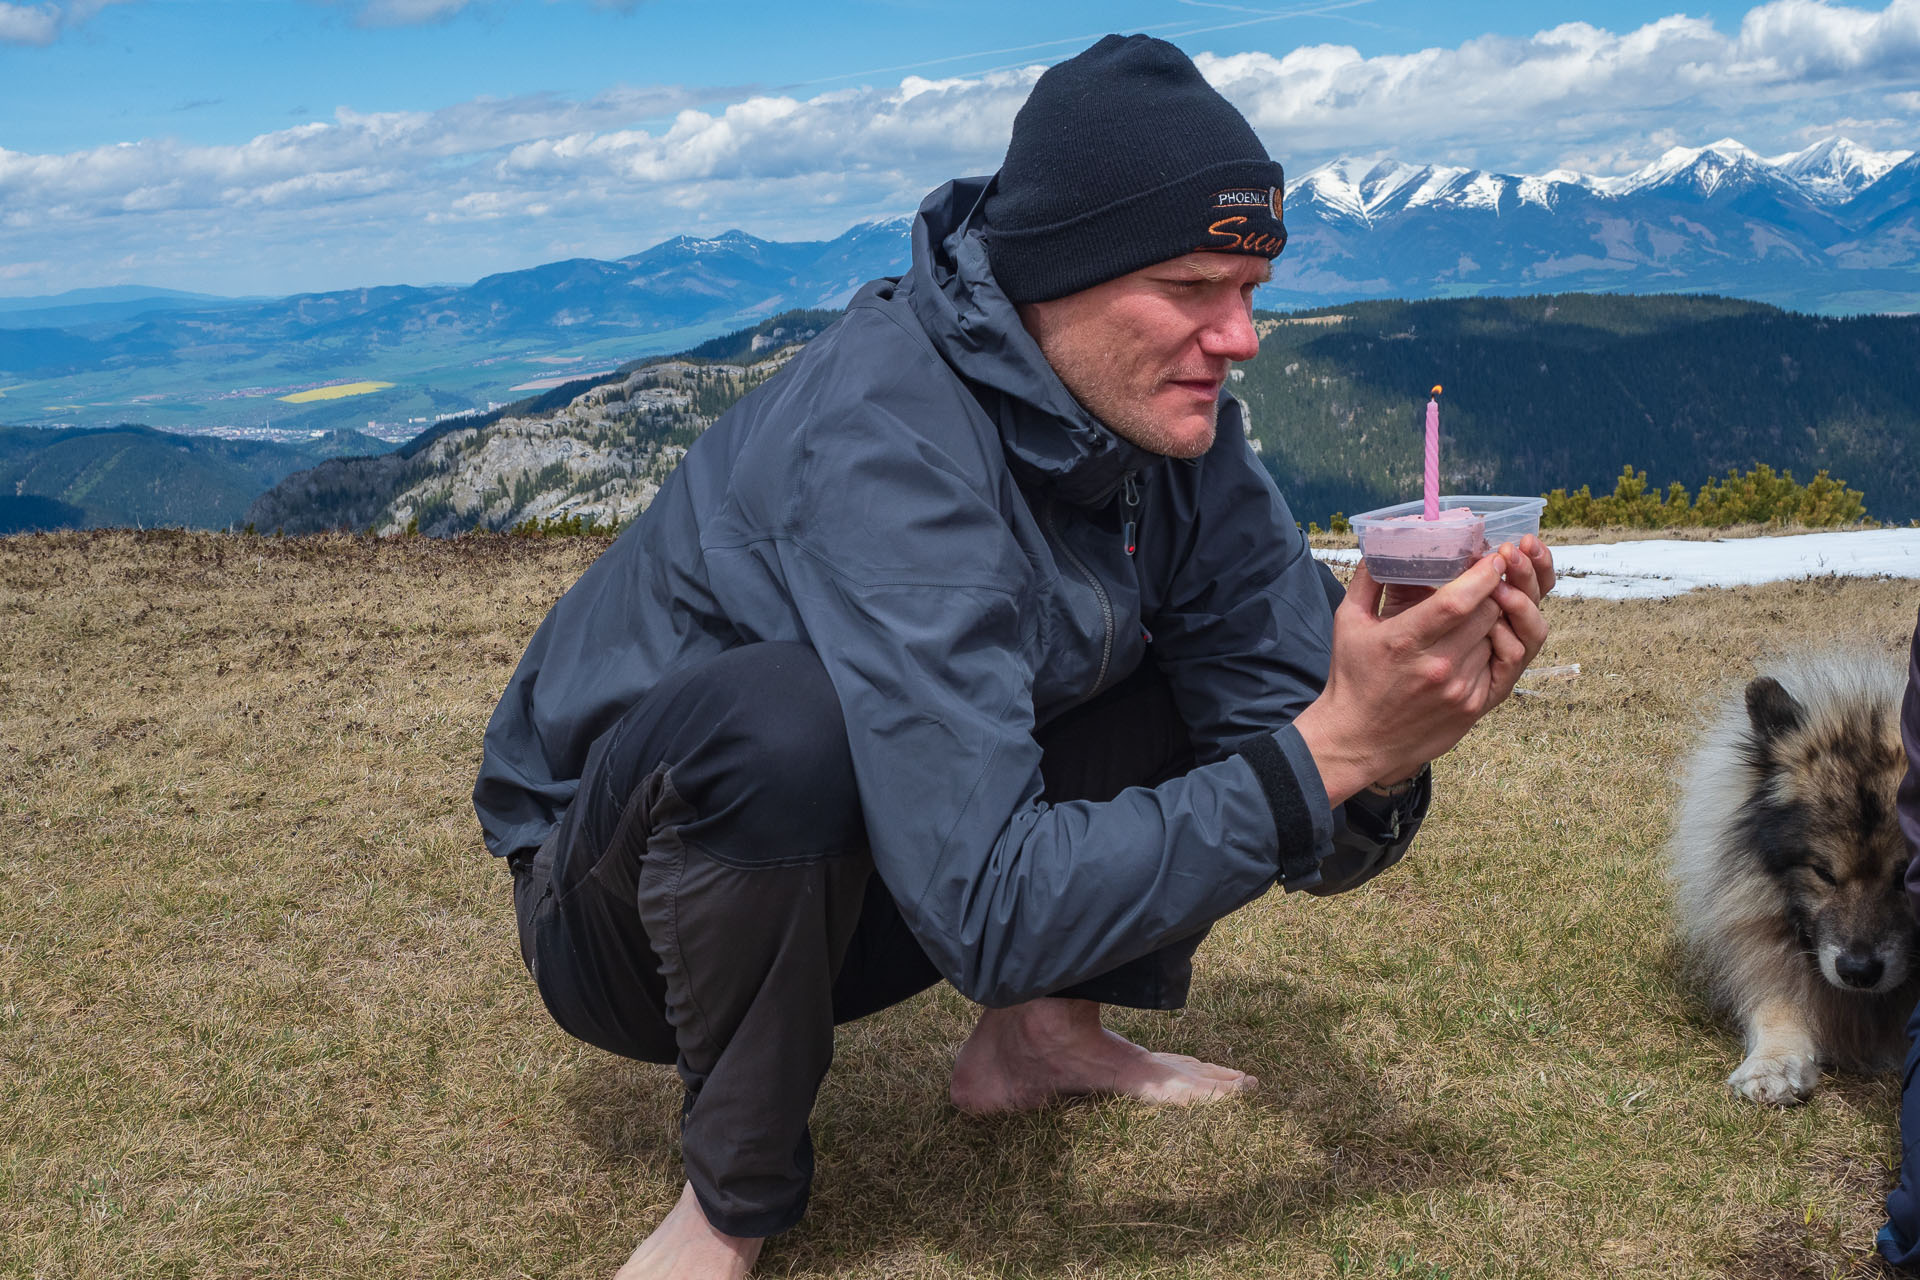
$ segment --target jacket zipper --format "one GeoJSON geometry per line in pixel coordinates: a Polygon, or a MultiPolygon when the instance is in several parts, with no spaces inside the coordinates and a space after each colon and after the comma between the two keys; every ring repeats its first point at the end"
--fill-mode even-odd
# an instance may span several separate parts
{"type": "Polygon", "coordinates": [[[1103,643],[1100,665],[1091,689],[1083,697],[1082,701],[1092,698],[1100,689],[1110,664],[1113,645],[1114,622],[1111,601],[1096,576],[1072,550],[1058,530],[1055,520],[1055,500],[1049,496],[1046,508],[1046,526],[1060,552],[1086,580],[1094,590],[1103,617],[1103,643]]]}
{"type": "Polygon", "coordinates": [[[1137,547],[1137,509],[1139,505],[1139,493],[1134,473],[1128,471],[1123,478],[1122,493],[1125,517],[1123,535],[1125,551],[1131,557],[1135,554],[1137,547]]]}

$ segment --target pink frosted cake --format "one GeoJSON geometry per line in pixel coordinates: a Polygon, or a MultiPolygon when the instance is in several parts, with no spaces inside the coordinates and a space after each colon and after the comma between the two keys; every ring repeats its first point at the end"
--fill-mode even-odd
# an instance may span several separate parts
{"type": "Polygon", "coordinates": [[[1436,520],[1428,520],[1420,513],[1397,516],[1382,521],[1365,531],[1361,548],[1370,573],[1377,581],[1435,583],[1449,581],[1473,565],[1488,550],[1484,515],[1464,507],[1441,509],[1436,520]]]}

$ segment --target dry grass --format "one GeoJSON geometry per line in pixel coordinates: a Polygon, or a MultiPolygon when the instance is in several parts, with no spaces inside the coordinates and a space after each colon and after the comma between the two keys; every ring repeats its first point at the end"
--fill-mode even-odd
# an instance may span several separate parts
{"type": "Polygon", "coordinates": [[[283,402],[302,404],[318,401],[358,396],[393,387],[394,383],[378,381],[357,381],[346,383],[338,383],[278,397],[283,402]]]}
{"type": "MultiPolygon", "coordinates": [[[[505,872],[484,855],[467,801],[484,721],[534,625],[601,545],[582,541],[277,539],[96,532],[0,540],[0,831],[0,1274],[19,1276],[606,1276],[677,1193],[671,1071],[622,1062],[568,1040],[549,1023],[518,964],[505,872]]],[[[1739,1051],[1677,977],[1657,860],[1675,760],[1705,699],[1767,652],[1799,640],[1866,639],[1897,656],[1913,624],[1913,584],[1831,579],[1644,602],[1557,601],[1546,663],[1582,667],[1500,710],[1438,768],[1441,800],[1409,862],[1369,889],[1336,901],[1272,895],[1215,929],[1188,1013],[1122,1018],[1136,1037],[1251,1067],[1267,1082],[1253,1101],[1172,1114],[1105,1102],[986,1123],[959,1117],[944,1101],[945,1068],[969,1021],[965,1002],[939,991],[848,1028],[815,1117],[821,1172],[807,1222],[769,1249],[762,1272],[776,1276],[1821,1276],[1874,1274],[1868,1251],[1897,1145],[1894,1079],[1833,1080],[1808,1108],[1774,1113],[1736,1102],[1721,1086],[1739,1051]]]]}

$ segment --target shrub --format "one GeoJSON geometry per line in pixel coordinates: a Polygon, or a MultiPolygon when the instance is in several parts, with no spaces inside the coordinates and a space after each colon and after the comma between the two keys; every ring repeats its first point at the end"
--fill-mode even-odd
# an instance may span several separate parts
{"type": "Polygon", "coordinates": [[[622,526],[616,521],[606,524],[597,523],[593,517],[578,514],[568,517],[550,517],[543,519],[526,519],[508,529],[509,536],[528,538],[573,537],[589,536],[596,537],[614,537],[622,526]]]}
{"type": "Polygon", "coordinates": [[[1791,470],[1778,472],[1764,462],[1744,473],[1730,469],[1725,480],[1707,479],[1694,497],[1676,480],[1663,493],[1648,490],[1646,471],[1624,467],[1612,494],[1596,498],[1587,485],[1573,492],[1558,487],[1547,494],[1541,521],[1542,528],[1621,526],[1638,528],[1725,527],[1746,523],[1822,527],[1869,523],[1861,491],[1849,489],[1822,469],[1805,485],[1795,482],[1791,470]]]}

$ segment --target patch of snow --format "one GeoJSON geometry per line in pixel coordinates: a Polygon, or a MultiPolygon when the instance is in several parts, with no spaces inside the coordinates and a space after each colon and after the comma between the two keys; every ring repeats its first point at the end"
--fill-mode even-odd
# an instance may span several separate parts
{"type": "MultiPolygon", "coordinates": [[[[1726,587],[1825,576],[1920,578],[1920,528],[1895,528],[1709,541],[1651,540],[1552,548],[1559,577],[1553,594],[1617,599],[1670,597],[1707,587],[1726,587]]],[[[1315,557],[1331,563],[1352,564],[1360,558],[1356,550],[1315,550],[1315,557]]]]}
{"type": "Polygon", "coordinates": [[[1767,158],[1765,162],[1776,169],[1818,203],[1841,204],[1871,185],[1892,168],[1912,155],[1911,151],[1872,151],[1841,136],[1824,140],[1801,151],[1767,158]]]}
{"type": "Polygon", "coordinates": [[[1434,171],[1429,167],[1419,167],[1388,159],[1374,166],[1358,185],[1369,214],[1373,214],[1407,188],[1422,183],[1434,171]]]}
{"type": "Polygon", "coordinates": [[[1472,171],[1462,168],[1446,166],[1434,166],[1425,170],[1418,184],[1408,196],[1404,206],[1410,208],[1436,203],[1460,204],[1467,203],[1455,191],[1461,179],[1469,177],[1472,171]]]}
{"type": "Polygon", "coordinates": [[[1765,167],[1765,162],[1755,153],[1733,138],[1724,138],[1700,148],[1675,147],[1668,150],[1659,159],[1628,177],[1622,188],[1623,193],[1663,184],[1688,174],[1704,194],[1709,194],[1725,181],[1729,174],[1750,167],[1765,167]]]}
{"type": "Polygon", "coordinates": [[[1358,162],[1342,160],[1312,170],[1288,189],[1286,203],[1293,204],[1299,199],[1312,198],[1352,217],[1364,220],[1366,216],[1365,204],[1348,170],[1358,162]]]}
{"type": "Polygon", "coordinates": [[[1603,180],[1564,169],[1556,169],[1542,175],[1521,177],[1518,182],[1518,198],[1521,203],[1532,203],[1551,210],[1557,202],[1560,187],[1572,187],[1600,191],[1603,180]]]}
{"type": "Polygon", "coordinates": [[[1324,203],[1361,220],[1367,220],[1404,188],[1423,179],[1431,170],[1388,160],[1373,162],[1360,159],[1345,158],[1314,168],[1295,185],[1302,194],[1310,193],[1324,203]]]}

